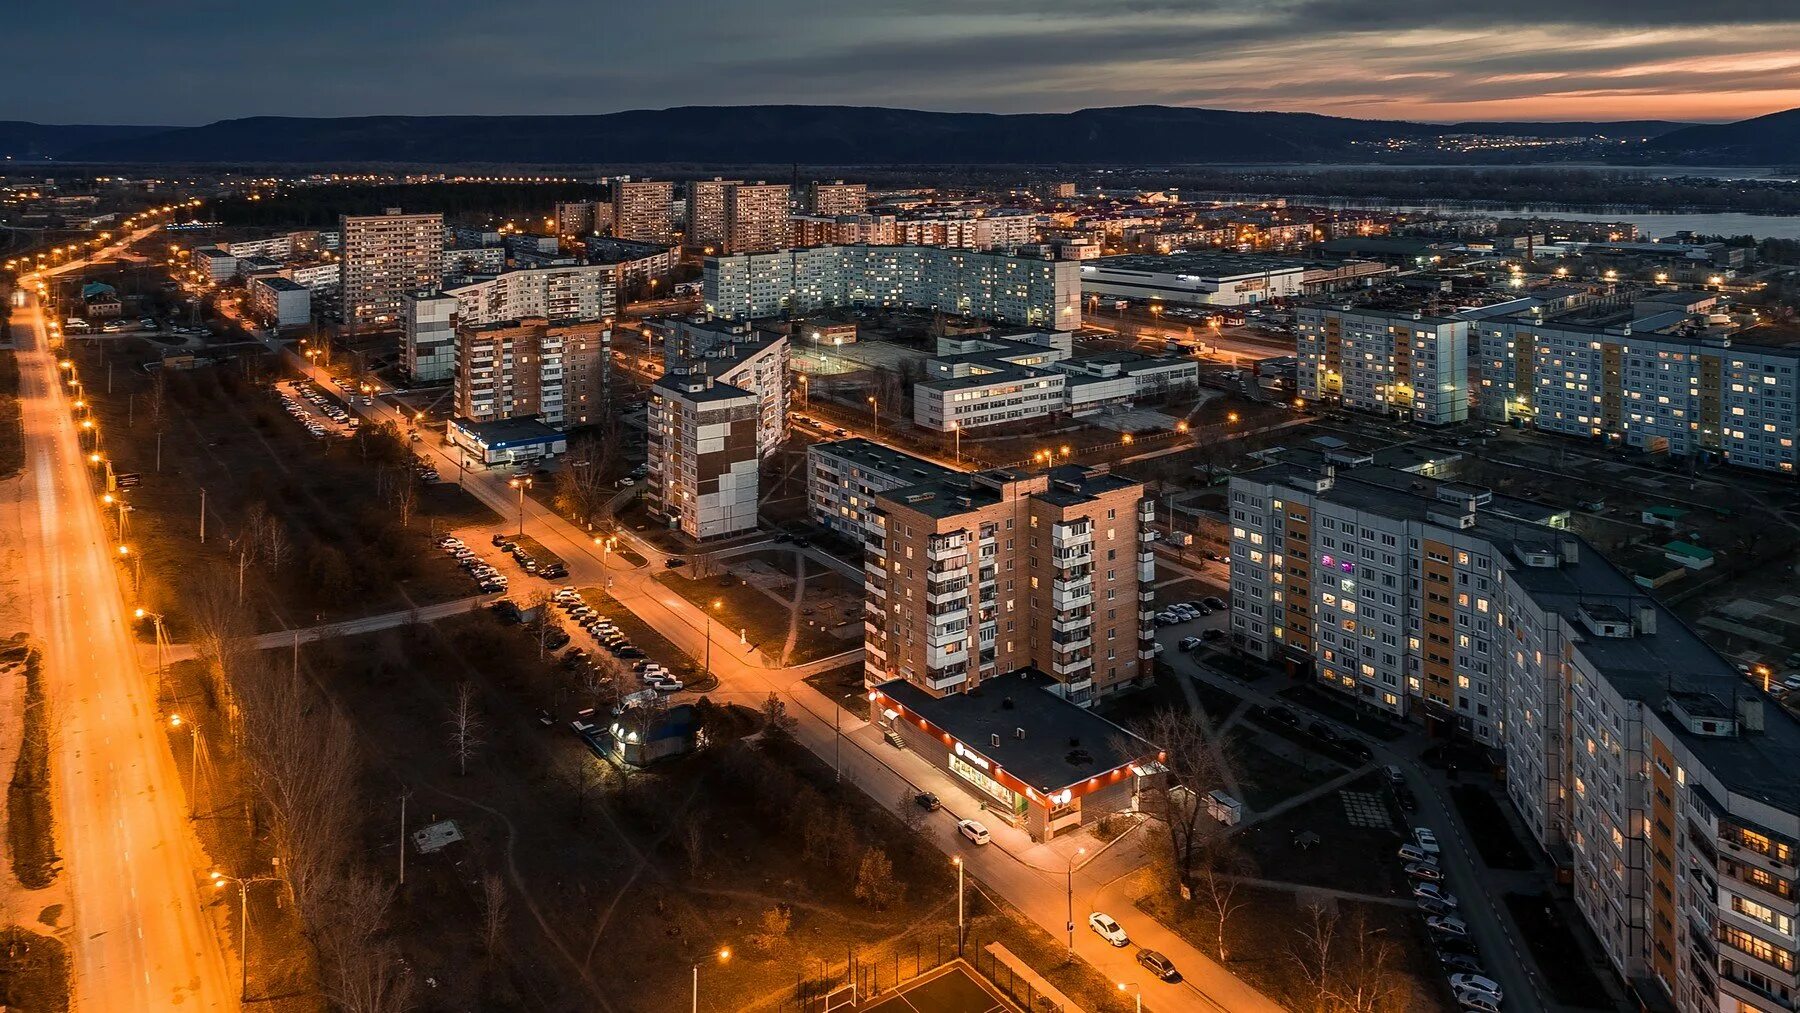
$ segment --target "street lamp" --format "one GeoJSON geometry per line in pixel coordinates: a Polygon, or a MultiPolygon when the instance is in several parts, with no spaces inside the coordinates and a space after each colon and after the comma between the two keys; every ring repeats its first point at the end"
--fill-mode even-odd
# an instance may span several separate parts
{"type": "Polygon", "coordinates": [[[524,534],[523,523],[524,518],[523,513],[525,491],[532,486],[532,478],[528,477],[515,477],[509,481],[509,485],[518,491],[518,532],[521,536],[524,534]]]}
{"type": "Polygon", "coordinates": [[[1128,983],[1120,982],[1117,986],[1121,992],[1129,990],[1135,993],[1136,1005],[1137,1013],[1142,1013],[1142,998],[1141,987],[1135,983],[1128,983]]]}
{"type": "MultiPolygon", "coordinates": [[[[192,818],[197,818],[198,812],[197,789],[197,771],[200,758],[199,725],[192,723],[187,723],[190,734],[190,784],[187,798],[192,818]]],[[[179,713],[171,714],[169,720],[171,727],[179,729],[184,723],[179,713]]]]}
{"type": "Polygon", "coordinates": [[[1067,936],[1068,958],[1074,960],[1073,941],[1074,928],[1072,898],[1072,875],[1074,866],[1077,860],[1085,854],[1085,848],[1078,848],[1069,858],[1066,876],[1067,920],[1066,925],[1067,936]]]}
{"type": "Polygon", "coordinates": [[[270,876],[260,877],[234,877],[215,870],[211,874],[211,880],[215,889],[223,889],[228,882],[237,884],[240,894],[240,921],[243,932],[243,951],[241,963],[242,969],[240,991],[240,1001],[247,999],[249,954],[250,950],[250,927],[247,904],[247,887],[258,883],[279,882],[279,877],[270,876]]]}
{"type": "MultiPolygon", "coordinates": [[[[699,980],[698,969],[702,961],[696,961],[693,965],[693,974],[692,1013],[698,1013],[699,980]]],[[[715,955],[717,960],[722,964],[728,961],[731,955],[730,948],[721,948],[715,955]]]]}
{"type": "Polygon", "coordinates": [[[1241,419],[1237,412],[1230,412],[1227,416],[1228,423],[1235,424],[1241,419]]]}
{"type": "Polygon", "coordinates": [[[879,438],[879,403],[876,396],[871,395],[867,399],[872,406],[872,413],[875,438],[879,438]]]}
{"type": "Polygon", "coordinates": [[[613,550],[617,541],[616,537],[608,536],[595,536],[593,540],[595,545],[601,549],[601,556],[603,575],[603,588],[610,588],[611,584],[610,576],[607,570],[607,558],[613,550]]]}
{"type": "Polygon", "coordinates": [[[959,468],[961,463],[960,452],[960,433],[961,427],[960,423],[952,421],[951,426],[955,443],[955,461],[959,468]]]}
{"type": "Polygon", "coordinates": [[[712,644],[711,629],[713,612],[722,608],[722,599],[714,599],[710,604],[709,608],[703,610],[706,620],[706,640],[705,673],[709,679],[712,675],[711,662],[712,644]]]}
{"type": "Polygon", "coordinates": [[[958,957],[963,955],[966,932],[965,926],[964,889],[964,863],[961,857],[953,857],[952,861],[957,870],[958,930],[958,957]]]}

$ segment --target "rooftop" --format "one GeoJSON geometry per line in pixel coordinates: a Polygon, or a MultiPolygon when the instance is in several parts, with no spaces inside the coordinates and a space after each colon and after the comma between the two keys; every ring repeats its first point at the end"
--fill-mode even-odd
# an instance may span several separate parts
{"type": "Polygon", "coordinates": [[[953,737],[1017,779],[1043,793],[1053,793],[1158,753],[1156,746],[1098,714],[1070,702],[1050,690],[1057,684],[1051,677],[1031,668],[988,679],[967,693],[935,697],[906,680],[893,680],[875,687],[879,693],[953,737]]]}
{"type": "Polygon", "coordinates": [[[1102,258],[1082,265],[1085,274],[1090,267],[1102,270],[1151,274],[1168,274],[1205,279],[1231,278],[1244,276],[1304,271],[1308,265],[1303,261],[1279,257],[1209,252],[1193,252],[1163,255],[1135,254],[1102,258]]]}
{"type": "Polygon", "coordinates": [[[494,447],[532,443],[562,438],[562,434],[541,421],[535,415],[479,422],[464,418],[453,419],[452,424],[485,446],[494,447]]]}
{"type": "Polygon", "coordinates": [[[860,466],[871,471],[901,478],[910,478],[910,484],[942,480],[960,473],[955,470],[907,453],[859,437],[844,440],[815,444],[810,449],[860,466]]]}

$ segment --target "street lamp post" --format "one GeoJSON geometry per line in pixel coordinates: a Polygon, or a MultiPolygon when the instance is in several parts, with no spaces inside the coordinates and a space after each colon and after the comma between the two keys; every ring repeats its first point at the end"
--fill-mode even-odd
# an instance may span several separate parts
{"type": "Polygon", "coordinates": [[[712,644],[711,629],[713,612],[722,607],[722,600],[716,599],[710,603],[710,607],[703,610],[706,620],[706,636],[705,675],[710,679],[712,675],[711,662],[712,644]]]}
{"type": "Polygon", "coordinates": [[[1141,987],[1135,983],[1128,983],[1120,982],[1117,987],[1121,991],[1131,991],[1135,993],[1136,1005],[1136,1009],[1137,1013],[1142,1013],[1142,996],[1141,987]]]}
{"type": "Polygon", "coordinates": [[[603,576],[603,588],[610,588],[611,581],[607,566],[607,560],[616,543],[616,537],[608,536],[596,536],[593,540],[595,545],[601,549],[601,557],[603,576]]]}
{"type": "Polygon", "coordinates": [[[215,870],[210,875],[215,889],[222,889],[228,883],[234,883],[238,886],[240,894],[240,922],[243,934],[243,952],[241,956],[242,969],[240,991],[240,1001],[247,999],[249,954],[250,950],[250,927],[247,904],[247,887],[258,883],[279,882],[279,877],[270,876],[262,877],[234,877],[215,870]]]}
{"type": "Polygon", "coordinates": [[[872,407],[872,411],[874,435],[878,440],[880,434],[879,427],[879,402],[876,396],[871,395],[867,399],[872,407]]]}
{"type": "Polygon", "coordinates": [[[964,863],[961,857],[955,857],[952,862],[956,867],[957,873],[958,933],[957,940],[959,957],[963,956],[966,933],[966,927],[964,900],[964,863]]]}
{"type": "Polygon", "coordinates": [[[951,424],[955,445],[955,461],[959,468],[961,463],[960,450],[960,433],[961,427],[959,422],[952,422],[951,424]]]}
{"type": "Polygon", "coordinates": [[[1068,957],[1071,961],[1074,959],[1073,942],[1074,927],[1072,897],[1072,874],[1076,860],[1085,854],[1085,848],[1078,848],[1069,858],[1066,876],[1067,920],[1066,924],[1068,957]]]}
{"type": "MultiPolygon", "coordinates": [[[[693,982],[691,1013],[698,1013],[699,981],[698,970],[702,961],[696,961],[692,966],[693,982]]],[[[719,962],[723,963],[729,960],[731,953],[729,948],[721,948],[715,955],[719,962]]]]}
{"type": "Polygon", "coordinates": [[[532,479],[527,476],[524,477],[516,477],[510,480],[509,484],[518,491],[518,534],[524,535],[524,512],[523,514],[525,493],[532,485],[532,479]]]}

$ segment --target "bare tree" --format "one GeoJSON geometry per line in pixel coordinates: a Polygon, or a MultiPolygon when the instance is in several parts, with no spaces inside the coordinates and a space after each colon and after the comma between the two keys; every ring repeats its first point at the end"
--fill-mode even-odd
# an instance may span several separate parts
{"type": "Polygon", "coordinates": [[[206,671],[205,688],[209,701],[221,706],[227,705],[231,695],[230,677],[237,664],[245,654],[243,640],[251,631],[232,577],[215,570],[206,570],[199,575],[187,590],[188,612],[194,624],[197,650],[206,671]]]}
{"type": "Polygon", "coordinates": [[[483,726],[475,707],[475,690],[472,684],[466,681],[459,684],[449,724],[452,752],[458,762],[460,776],[466,776],[468,762],[485,742],[482,736],[483,726]]]}
{"type": "Polygon", "coordinates": [[[1331,983],[1332,952],[1337,930],[1338,916],[1335,910],[1327,910],[1324,904],[1315,901],[1307,906],[1307,915],[1295,929],[1295,938],[1290,940],[1288,956],[1296,967],[1312,998],[1312,1013],[1324,1013],[1328,1008],[1331,983]]]}
{"type": "Polygon", "coordinates": [[[1148,809],[1163,822],[1167,840],[1169,865],[1175,880],[1171,887],[1192,886],[1194,872],[1207,852],[1207,844],[1216,827],[1206,815],[1204,801],[1206,794],[1224,783],[1227,760],[1219,747],[1208,741],[1204,731],[1193,718],[1168,707],[1153,714],[1141,727],[1141,735],[1162,747],[1166,772],[1150,784],[1148,809]]]}
{"type": "Polygon", "coordinates": [[[402,528],[409,528],[418,505],[419,491],[419,483],[409,475],[401,474],[393,490],[392,497],[402,528]]]}
{"type": "Polygon", "coordinates": [[[705,855],[705,820],[702,814],[690,808],[679,830],[677,841],[686,859],[690,877],[696,878],[703,872],[705,855]]]}
{"type": "Polygon", "coordinates": [[[569,808],[578,825],[585,821],[590,804],[601,793],[608,783],[607,768],[584,750],[572,750],[562,754],[553,771],[553,779],[569,793],[571,804],[569,808]]]}
{"type": "Polygon", "coordinates": [[[1409,997],[1409,985],[1397,965],[1397,953],[1392,939],[1370,927],[1365,909],[1359,906],[1346,934],[1342,939],[1333,963],[1335,970],[1330,994],[1346,1013],[1383,1013],[1405,1009],[1409,997]]]}
{"type": "Polygon", "coordinates": [[[500,949],[506,921],[507,886],[500,873],[490,871],[483,876],[481,901],[482,911],[482,933],[484,948],[490,958],[496,956],[500,949]]]}
{"type": "Polygon", "coordinates": [[[1228,931],[1235,916],[1246,904],[1248,899],[1240,894],[1243,875],[1249,871],[1248,861],[1224,827],[1208,818],[1202,824],[1204,838],[1199,855],[1198,886],[1212,913],[1217,934],[1217,954],[1221,964],[1229,960],[1228,931]]]}
{"type": "Polygon", "coordinates": [[[326,990],[333,1002],[348,1013],[399,1013],[411,1007],[415,982],[393,943],[382,936],[393,899],[394,887],[382,878],[366,872],[344,878],[334,894],[329,923],[311,922],[326,965],[326,990]]]}

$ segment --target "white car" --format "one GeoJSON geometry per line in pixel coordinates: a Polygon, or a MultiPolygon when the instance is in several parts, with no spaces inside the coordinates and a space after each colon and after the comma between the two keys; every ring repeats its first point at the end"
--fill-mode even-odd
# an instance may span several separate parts
{"type": "Polygon", "coordinates": [[[1431,882],[1420,882],[1413,885],[1412,892],[1414,897],[1434,900],[1450,907],[1458,907],[1459,903],[1455,895],[1443,889],[1439,883],[1431,882]]]}
{"type": "Polygon", "coordinates": [[[1088,919],[1088,924],[1093,931],[1115,947],[1126,947],[1129,943],[1129,939],[1124,929],[1108,915],[1098,912],[1092,912],[1088,919]]]}
{"type": "Polygon", "coordinates": [[[1428,928],[1437,933],[1446,936],[1460,938],[1466,937],[1468,933],[1466,924],[1458,917],[1445,915],[1432,917],[1427,920],[1428,928]]]}
{"type": "Polygon", "coordinates": [[[1487,993],[1471,989],[1454,989],[1453,993],[1461,1009],[1473,1013],[1500,1013],[1500,1004],[1498,1000],[1487,993]]]}
{"type": "Polygon", "coordinates": [[[1413,831],[1414,840],[1421,851],[1430,856],[1436,857],[1440,852],[1440,848],[1434,833],[1430,829],[1422,827],[1415,827],[1413,831]]]}
{"type": "Polygon", "coordinates": [[[1458,973],[1450,976],[1450,983],[1453,989],[1459,992],[1466,990],[1485,994],[1492,997],[1496,1003],[1502,1001],[1504,996],[1503,990],[1499,983],[1483,975],[1467,973],[1458,973]]]}
{"type": "Polygon", "coordinates": [[[959,833],[971,842],[977,845],[984,845],[990,842],[991,836],[987,828],[978,821],[965,819],[958,821],[957,826],[959,833]]]}

